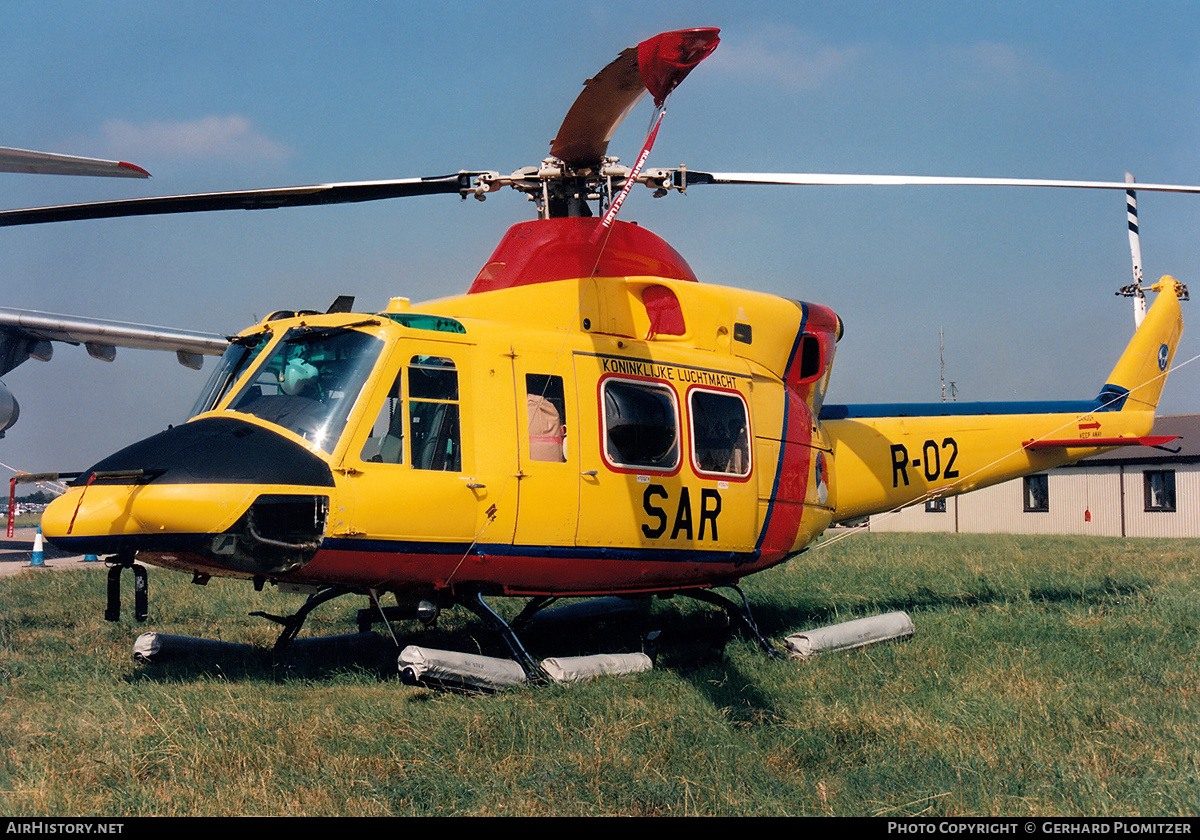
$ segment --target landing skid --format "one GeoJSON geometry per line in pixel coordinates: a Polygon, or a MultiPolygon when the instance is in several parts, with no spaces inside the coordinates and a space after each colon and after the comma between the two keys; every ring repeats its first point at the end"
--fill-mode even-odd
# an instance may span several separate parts
{"type": "MultiPolygon", "coordinates": [[[[479,617],[500,635],[515,661],[521,668],[530,682],[541,684],[548,681],[546,673],[527,651],[512,627],[487,604],[480,592],[475,592],[470,599],[465,599],[459,602],[479,617]]],[[[551,599],[536,598],[527,605],[518,618],[526,619],[539,609],[548,604],[551,599]]]]}
{"type": "MultiPolygon", "coordinates": [[[[480,590],[459,593],[452,601],[475,615],[504,642],[511,659],[493,659],[490,664],[471,662],[462,667],[492,671],[508,669],[514,673],[502,677],[509,684],[520,682],[539,684],[582,678],[599,673],[625,673],[652,667],[655,650],[648,648],[649,653],[560,657],[539,661],[531,655],[518,634],[530,628],[537,615],[561,599],[555,596],[532,597],[510,624],[491,607],[480,590]],[[640,657],[640,661],[618,661],[623,657],[640,657]]],[[[709,589],[690,589],[659,593],[660,597],[683,596],[718,607],[760,646],[770,658],[786,658],[758,629],[745,596],[738,586],[728,585],[739,596],[736,601],[709,589]]],[[[276,655],[292,648],[309,615],[317,608],[343,595],[363,593],[341,587],[327,587],[310,594],[298,610],[289,616],[257,611],[250,614],[281,625],[282,629],[272,649],[276,655]]],[[[393,619],[417,619],[428,625],[436,618],[438,606],[424,599],[413,606],[381,607],[376,593],[371,592],[371,609],[359,611],[358,620],[360,635],[368,631],[372,623],[382,620],[391,632],[393,619]]],[[[130,558],[117,557],[110,572],[109,612],[114,614],[119,607],[118,582],[122,568],[133,567],[138,598],[138,619],[145,620],[144,576],[130,558]]],[[[401,655],[403,672],[403,654],[413,650],[433,664],[425,673],[436,673],[437,668],[461,666],[455,657],[474,656],[409,647],[401,655]],[[451,665],[436,664],[442,654],[450,658],[451,665]]],[[[613,597],[551,610],[547,615],[595,605],[611,611],[613,602],[629,604],[628,599],[613,597]]],[[[390,639],[398,650],[402,645],[393,631],[390,639]]],[[[657,636],[657,631],[643,642],[657,636]]]]}
{"type": "MultiPolygon", "coordinates": [[[[477,616],[503,640],[513,659],[521,668],[530,682],[546,682],[546,674],[528,652],[510,625],[494,611],[478,591],[456,601],[477,616]]],[[[308,616],[314,609],[342,595],[351,594],[350,590],[332,587],[311,594],[297,612],[289,616],[274,615],[259,610],[250,614],[282,625],[283,629],[274,646],[274,651],[278,653],[286,649],[296,638],[308,616]]],[[[530,616],[552,599],[534,599],[521,615],[530,616]]],[[[359,619],[360,630],[371,621],[360,612],[359,619]]],[[[397,613],[379,609],[381,616],[385,621],[397,613]]]]}
{"type": "Polygon", "coordinates": [[[678,594],[720,607],[732,618],[736,620],[742,627],[759,645],[768,656],[775,659],[787,659],[759,630],[751,612],[748,601],[740,588],[734,585],[727,586],[739,595],[740,604],[726,598],[710,589],[687,590],[678,594]]]}
{"type": "Polygon", "coordinates": [[[317,607],[343,595],[350,594],[349,590],[338,588],[328,588],[311,594],[297,612],[290,616],[279,616],[260,611],[249,613],[253,616],[265,618],[284,627],[274,646],[273,650],[278,653],[286,649],[297,636],[309,614],[317,607]]]}
{"type": "MultiPolygon", "coordinates": [[[[475,591],[455,601],[480,618],[504,643],[512,658],[521,668],[530,682],[543,683],[548,680],[545,671],[528,651],[518,634],[518,630],[526,628],[537,613],[559,600],[555,597],[541,596],[532,598],[511,623],[504,620],[487,602],[481,592],[475,591]]],[[[758,628],[745,595],[739,587],[730,584],[727,588],[738,594],[738,601],[732,600],[710,589],[688,589],[673,593],[719,607],[747,633],[769,657],[777,659],[786,659],[785,655],[763,635],[758,628]]],[[[266,618],[284,627],[274,646],[276,652],[286,649],[297,636],[309,614],[318,607],[342,595],[351,594],[350,590],[339,588],[327,588],[311,595],[296,613],[287,617],[257,611],[251,615],[266,618]]],[[[376,606],[384,621],[399,613],[376,606]]],[[[371,611],[361,611],[359,618],[360,631],[369,623],[363,615],[371,611]]]]}

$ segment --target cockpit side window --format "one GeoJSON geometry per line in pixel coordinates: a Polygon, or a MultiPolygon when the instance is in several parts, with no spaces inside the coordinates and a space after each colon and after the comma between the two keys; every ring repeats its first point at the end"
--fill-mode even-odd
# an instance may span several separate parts
{"type": "Polygon", "coordinates": [[[411,456],[414,469],[461,472],[461,453],[458,376],[453,360],[442,357],[415,355],[410,361],[408,368],[408,386],[411,456]]]}
{"type": "Polygon", "coordinates": [[[612,466],[670,472],[679,465],[679,422],[674,393],[669,387],[647,382],[611,379],[603,382],[604,450],[607,459],[612,466]]]}
{"type": "Polygon", "coordinates": [[[404,421],[402,395],[404,372],[401,371],[391,386],[360,455],[361,461],[368,462],[398,464],[404,464],[404,421]]]}

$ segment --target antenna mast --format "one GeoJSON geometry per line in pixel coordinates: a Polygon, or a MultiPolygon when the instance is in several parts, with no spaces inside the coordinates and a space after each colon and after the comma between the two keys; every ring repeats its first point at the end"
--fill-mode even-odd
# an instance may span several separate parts
{"type": "Polygon", "coordinates": [[[939,327],[939,357],[940,369],[941,391],[941,401],[946,402],[946,387],[944,371],[944,329],[939,327]]]}
{"type": "MultiPolygon", "coordinates": [[[[941,401],[946,402],[947,383],[945,377],[944,346],[944,328],[939,328],[939,356],[940,368],[941,390],[941,401]]],[[[951,401],[956,401],[956,383],[952,380],[949,384],[951,401]]]]}

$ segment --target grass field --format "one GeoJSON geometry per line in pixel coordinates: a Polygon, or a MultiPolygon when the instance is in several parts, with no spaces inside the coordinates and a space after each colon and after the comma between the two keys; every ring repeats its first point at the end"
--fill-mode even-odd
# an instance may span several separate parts
{"type": "MultiPolygon", "coordinates": [[[[401,684],[391,655],[384,663],[274,663],[268,657],[145,666],[131,661],[131,642],[146,629],[269,645],[276,631],[250,611],[291,612],[302,598],[220,580],[194,587],[185,576],[150,570],[150,621],[105,623],[103,571],[32,571],[0,581],[0,813],[7,815],[948,815],[1195,815],[1200,809],[1200,541],[864,534],[823,546],[744,583],[760,625],[774,639],[807,628],[895,609],[907,610],[917,628],[912,640],[807,660],[773,661],[740,637],[698,659],[667,648],[653,672],[566,686],[520,688],[486,696],[437,692],[401,684]]],[[[680,640],[716,625],[713,609],[677,599],[655,603],[640,621],[680,640]]],[[[417,643],[488,644],[475,619],[453,610],[431,637],[401,624],[417,643]]],[[[342,599],[313,614],[307,633],[349,633],[362,600],[342,599]]]]}

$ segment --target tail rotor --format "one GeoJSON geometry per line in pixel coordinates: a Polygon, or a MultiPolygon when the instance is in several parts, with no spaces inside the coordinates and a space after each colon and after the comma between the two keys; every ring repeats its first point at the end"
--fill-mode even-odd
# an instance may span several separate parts
{"type": "MultiPolygon", "coordinates": [[[[1143,275],[1137,209],[1136,190],[1131,186],[1126,190],[1128,231],[1132,263],[1133,283],[1121,288],[1118,294],[1133,297],[1135,328],[1140,326],[1146,312],[1146,300],[1142,284],[1143,275]]],[[[1124,174],[1126,183],[1132,185],[1135,181],[1134,176],[1128,172],[1124,174]]]]}

